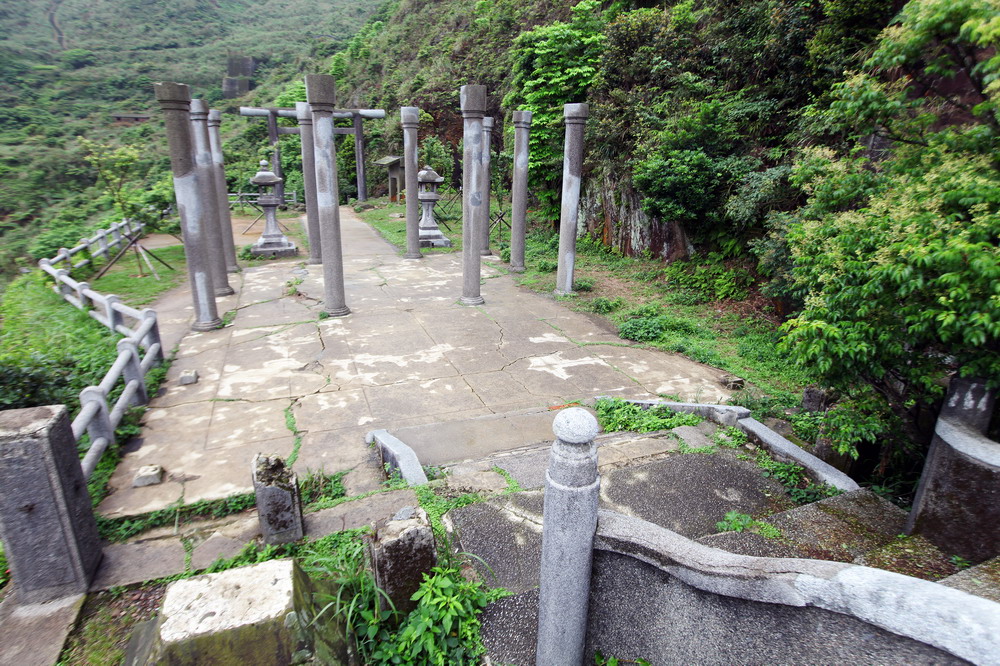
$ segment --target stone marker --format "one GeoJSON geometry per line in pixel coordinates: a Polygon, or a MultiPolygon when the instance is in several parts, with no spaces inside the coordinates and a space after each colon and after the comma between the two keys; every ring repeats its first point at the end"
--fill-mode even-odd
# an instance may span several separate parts
{"type": "Polygon", "coordinates": [[[578,223],[583,157],[584,124],[589,113],[589,106],[585,104],[565,104],[564,109],[564,117],[566,125],[560,223],[559,255],[555,293],[559,295],[567,295],[573,292],[576,239],[578,223]]]}
{"type": "Polygon", "coordinates": [[[581,408],[569,408],[560,412],[552,423],[556,439],[552,446],[544,496],[542,546],[536,662],[548,666],[578,666],[584,662],[583,655],[586,633],[594,535],[596,530],[600,478],[597,471],[598,456],[594,439],[599,431],[597,420],[591,413],[581,408]]]}
{"type": "Polygon", "coordinates": [[[491,256],[490,243],[490,229],[491,217],[490,212],[491,202],[490,198],[491,190],[491,146],[494,121],[493,117],[483,117],[483,140],[482,165],[480,173],[481,183],[479,189],[483,194],[483,204],[480,209],[478,224],[480,236],[480,256],[491,256]]]}
{"type": "Polygon", "coordinates": [[[418,166],[418,143],[419,109],[415,107],[401,107],[401,123],[403,131],[404,147],[404,173],[406,197],[406,252],[403,258],[412,259],[418,259],[423,257],[420,251],[419,233],[418,166]]]}
{"type": "Polygon", "coordinates": [[[207,104],[201,99],[192,99],[191,104],[191,111],[190,115],[197,173],[198,190],[205,212],[204,236],[212,274],[215,296],[224,296],[236,293],[228,283],[227,272],[227,263],[222,238],[220,202],[216,187],[216,176],[210,146],[209,132],[207,124],[209,111],[207,104]]]}
{"type": "Polygon", "coordinates": [[[301,501],[296,475],[280,457],[258,454],[253,460],[252,466],[253,480],[259,521],[264,544],[281,544],[296,541],[302,538],[304,534],[301,501]]]}
{"type": "Polygon", "coordinates": [[[143,487],[152,485],[156,485],[162,482],[163,474],[163,468],[159,465],[143,465],[137,471],[133,480],[132,487],[143,487]]]}
{"type": "Polygon", "coordinates": [[[512,183],[512,214],[510,270],[514,272],[523,272],[525,268],[524,258],[525,252],[528,165],[529,161],[529,140],[532,111],[513,111],[514,137],[514,159],[512,183]]]}
{"type": "Polygon", "coordinates": [[[315,152],[312,115],[308,102],[296,102],[295,107],[300,133],[303,184],[306,207],[307,229],[310,253],[308,264],[322,264],[322,250],[317,207],[317,198],[315,168],[315,152]]]}
{"type": "Polygon", "coordinates": [[[329,75],[315,74],[305,76],[307,97],[313,113],[313,124],[316,164],[317,208],[322,248],[324,283],[324,313],[335,317],[348,315],[351,311],[346,304],[344,283],[343,262],[334,135],[333,114],[335,103],[335,79],[329,75]]]}
{"type": "Polygon", "coordinates": [[[405,614],[416,608],[417,602],[411,600],[412,595],[419,589],[424,574],[437,564],[435,539],[425,511],[420,508],[407,507],[410,511],[402,510],[377,530],[371,544],[371,558],[376,584],[388,597],[397,611],[405,614]]]}
{"type": "Polygon", "coordinates": [[[212,158],[216,192],[219,201],[218,206],[220,229],[224,252],[227,272],[232,273],[241,271],[237,262],[228,195],[228,187],[225,175],[224,160],[220,136],[221,114],[220,110],[209,110],[207,125],[209,134],[209,141],[212,158]]]}
{"type": "Polygon", "coordinates": [[[58,405],[0,411],[0,534],[12,572],[18,604],[42,603],[86,592],[101,560],[102,554],[91,502],[81,468],[66,407],[58,405]]]}
{"type": "Polygon", "coordinates": [[[482,181],[483,120],[486,102],[486,87],[481,85],[465,85],[460,88],[460,100],[464,126],[463,175],[463,293],[459,303],[466,305],[479,305],[484,303],[480,290],[481,268],[478,238],[480,238],[477,224],[480,217],[480,210],[483,204],[483,194],[480,188],[482,181]]]}
{"type": "Polygon", "coordinates": [[[191,328],[196,331],[212,330],[221,326],[222,322],[218,316],[212,276],[208,266],[210,257],[207,251],[204,227],[207,223],[206,204],[202,202],[199,193],[198,175],[194,158],[190,114],[191,96],[187,85],[170,82],[154,83],[155,96],[164,113],[174,186],[183,236],[188,274],[195,311],[195,320],[191,328]]]}

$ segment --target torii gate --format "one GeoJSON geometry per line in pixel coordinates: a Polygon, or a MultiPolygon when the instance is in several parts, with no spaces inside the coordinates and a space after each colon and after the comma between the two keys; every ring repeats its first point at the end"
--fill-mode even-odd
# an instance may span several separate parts
{"type": "MultiPolygon", "coordinates": [[[[273,170],[277,176],[283,178],[280,162],[280,154],[277,142],[280,134],[301,134],[303,119],[294,108],[253,107],[240,107],[240,116],[267,118],[269,140],[274,151],[273,170]],[[297,118],[300,126],[296,128],[278,126],[277,117],[297,118]]],[[[365,148],[362,124],[364,119],[381,119],[386,117],[386,111],[378,109],[334,109],[333,118],[352,118],[352,128],[334,128],[334,134],[353,134],[355,143],[356,178],[359,201],[367,201],[367,185],[364,162],[365,148]]],[[[283,182],[276,193],[284,200],[283,182]]]]}

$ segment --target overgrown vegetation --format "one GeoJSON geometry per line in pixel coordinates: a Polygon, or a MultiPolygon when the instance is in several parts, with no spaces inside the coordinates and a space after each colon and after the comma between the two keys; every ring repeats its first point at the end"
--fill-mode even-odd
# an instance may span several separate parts
{"type": "Polygon", "coordinates": [[[639,432],[649,432],[670,429],[686,425],[696,425],[702,421],[702,417],[692,413],[676,412],[664,406],[651,406],[647,408],[620,398],[603,398],[596,401],[594,408],[602,430],[608,432],[626,431],[639,432]]]}

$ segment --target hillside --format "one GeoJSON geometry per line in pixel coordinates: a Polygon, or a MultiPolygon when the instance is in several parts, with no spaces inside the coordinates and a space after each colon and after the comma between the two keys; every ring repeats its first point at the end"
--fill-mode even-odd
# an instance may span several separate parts
{"type": "MultiPolygon", "coordinates": [[[[84,136],[106,145],[143,145],[134,178],[143,189],[155,187],[167,172],[166,153],[151,87],[152,81],[175,80],[191,84],[194,95],[218,102],[229,55],[252,56],[260,62],[255,78],[259,81],[290,78],[311,57],[335,53],[370,16],[380,0],[277,0],[265,4],[239,0],[32,0],[0,7],[0,248],[0,284],[7,280],[28,255],[79,238],[88,226],[110,211],[110,204],[94,186],[97,177],[76,137],[84,136]],[[152,121],[133,127],[112,123],[111,113],[153,113],[152,121]],[[40,235],[48,229],[58,236],[40,246],[40,235]]],[[[169,199],[169,179],[159,185],[169,199]]]]}

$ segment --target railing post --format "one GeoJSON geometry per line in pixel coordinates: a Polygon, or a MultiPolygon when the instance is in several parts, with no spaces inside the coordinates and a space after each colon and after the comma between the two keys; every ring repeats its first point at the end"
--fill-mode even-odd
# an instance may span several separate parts
{"type": "Polygon", "coordinates": [[[85,237],[80,239],[79,244],[84,247],[83,254],[86,261],[91,264],[93,263],[93,257],[91,252],[91,248],[89,238],[85,237]]]}
{"type": "Polygon", "coordinates": [[[600,430],[596,418],[583,408],[570,408],[560,412],[552,423],[556,439],[552,446],[544,494],[543,525],[536,662],[548,666],[578,666],[584,663],[583,654],[585,645],[594,535],[596,530],[600,479],[597,468],[597,451],[594,439],[600,430]]]}
{"type": "Polygon", "coordinates": [[[113,223],[110,228],[112,239],[111,244],[117,249],[118,249],[122,241],[120,229],[120,223],[113,223]]]}
{"type": "Polygon", "coordinates": [[[123,370],[123,378],[126,385],[133,380],[137,380],[137,387],[130,404],[134,406],[148,404],[148,398],[143,373],[140,366],[140,359],[137,346],[134,340],[130,338],[123,338],[117,342],[117,349],[119,354],[125,351],[129,352],[129,358],[123,370]]]}
{"type": "Polygon", "coordinates": [[[107,236],[107,230],[102,229],[97,232],[99,246],[100,248],[99,252],[103,257],[106,262],[109,258],[109,246],[107,236]]]}
{"type": "Polygon", "coordinates": [[[114,430],[110,420],[110,412],[107,402],[107,394],[98,386],[90,386],[83,389],[80,394],[81,407],[85,407],[90,403],[95,403],[97,407],[96,413],[87,428],[87,432],[93,445],[99,439],[105,439],[109,446],[115,443],[114,430]]]}
{"type": "Polygon", "coordinates": [[[117,333],[117,327],[123,323],[122,314],[116,310],[113,305],[120,302],[119,297],[110,293],[105,298],[107,325],[112,332],[117,333]]]}
{"type": "Polygon", "coordinates": [[[154,322],[149,332],[142,342],[140,341],[146,349],[151,349],[154,344],[159,344],[159,348],[155,356],[157,363],[162,362],[165,357],[159,330],[157,313],[152,308],[146,308],[141,311],[143,320],[152,319],[154,322]]]}
{"type": "Polygon", "coordinates": [[[80,308],[85,311],[89,310],[93,305],[91,300],[86,296],[84,292],[90,289],[90,284],[87,282],[79,282],[76,293],[80,303],[80,308]]]}
{"type": "Polygon", "coordinates": [[[70,272],[66,269],[57,269],[56,274],[56,289],[60,296],[64,298],[72,291],[62,278],[69,276],[70,272]]]}

